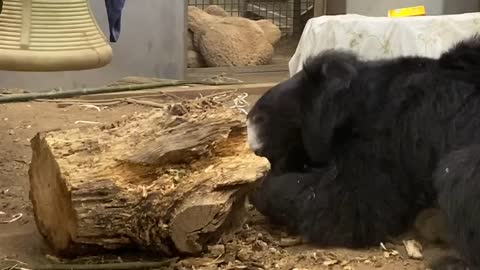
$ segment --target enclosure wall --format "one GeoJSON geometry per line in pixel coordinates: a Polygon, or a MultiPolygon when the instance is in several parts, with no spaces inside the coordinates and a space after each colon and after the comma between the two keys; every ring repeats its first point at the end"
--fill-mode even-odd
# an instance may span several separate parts
{"type": "MultiPolygon", "coordinates": [[[[185,25],[185,2],[180,0],[136,0],[126,2],[123,12],[120,38],[117,43],[112,43],[114,56],[112,62],[107,67],[91,70],[47,73],[41,72],[14,72],[0,71],[1,88],[23,88],[35,91],[41,91],[57,87],[67,88],[88,87],[103,85],[129,75],[180,79],[184,78],[185,64],[184,33],[185,25]]],[[[92,0],[90,2],[97,21],[108,39],[109,36],[107,15],[104,1],[92,0]]]]}
{"type": "MultiPolygon", "coordinates": [[[[346,13],[354,13],[371,16],[386,16],[387,12],[389,9],[406,7],[418,5],[423,5],[426,7],[428,15],[437,15],[458,13],[471,12],[475,12],[479,11],[479,0],[405,0],[401,1],[395,0],[360,0],[362,1],[354,0],[346,0],[346,13]]],[[[330,0],[329,3],[334,2],[339,0],[330,0]]]]}

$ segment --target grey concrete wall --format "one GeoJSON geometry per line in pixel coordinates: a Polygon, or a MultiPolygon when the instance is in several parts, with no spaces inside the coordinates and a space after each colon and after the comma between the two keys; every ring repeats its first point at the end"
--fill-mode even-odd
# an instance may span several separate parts
{"type": "Polygon", "coordinates": [[[327,0],[327,14],[330,15],[334,15],[345,14],[346,12],[346,0],[327,0]]]}
{"type": "MultiPolygon", "coordinates": [[[[178,79],[183,79],[185,64],[184,33],[185,29],[185,6],[183,0],[127,0],[125,6],[122,17],[122,28],[119,40],[115,43],[110,43],[113,49],[114,57],[111,63],[105,67],[98,69],[79,71],[55,72],[22,72],[0,71],[0,88],[22,88],[35,91],[41,91],[57,87],[61,87],[65,89],[71,88],[100,86],[129,75],[178,79]]],[[[107,16],[104,1],[98,0],[90,0],[92,9],[98,22],[107,38],[109,37],[107,16]]]]}
{"type": "Polygon", "coordinates": [[[403,1],[395,0],[328,0],[328,14],[337,14],[354,13],[369,16],[386,16],[389,9],[420,5],[425,5],[428,14],[433,15],[452,14],[470,12],[476,12],[480,11],[480,4],[478,0],[401,0],[403,1]]]}
{"type": "Polygon", "coordinates": [[[452,14],[468,12],[479,12],[480,10],[480,1],[476,0],[458,0],[454,1],[450,0],[445,0],[444,7],[444,13],[447,14],[452,14]]]}
{"type": "Polygon", "coordinates": [[[363,15],[374,16],[386,16],[389,9],[400,8],[412,6],[423,5],[425,6],[429,15],[438,15],[443,13],[444,5],[444,1],[453,1],[451,0],[405,0],[401,1],[395,0],[346,0],[346,13],[354,13],[363,15]]]}

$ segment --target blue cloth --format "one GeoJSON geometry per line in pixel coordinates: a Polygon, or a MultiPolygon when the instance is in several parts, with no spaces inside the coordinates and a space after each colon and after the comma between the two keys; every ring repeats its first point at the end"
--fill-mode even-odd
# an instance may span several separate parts
{"type": "Polygon", "coordinates": [[[107,13],[109,26],[110,36],[110,42],[116,42],[118,39],[120,34],[121,26],[121,18],[123,7],[124,9],[125,0],[105,0],[105,2],[107,13]]]}

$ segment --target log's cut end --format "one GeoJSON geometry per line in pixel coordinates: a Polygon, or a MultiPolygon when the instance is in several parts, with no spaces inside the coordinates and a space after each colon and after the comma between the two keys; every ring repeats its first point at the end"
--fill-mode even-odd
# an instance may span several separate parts
{"type": "Polygon", "coordinates": [[[71,246],[76,230],[76,216],[72,204],[70,192],[70,188],[63,178],[58,165],[48,145],[45,141],[45,134],[37,134],[31,141],[31,146],[33,151],[32,160],[29,170],[30,182],[30,190],[29,195],[33,206],[35,219],[40,232],[58,253],[67,253],[71,246]]]}
{"type": "Polygon", "coordinates": [[[227,193],[223,192],[215,192],[209,196],[198,196],[191,198],[191,201],[185,203],[180,211],[176,214],[171,223],[171,233],[172,239],[178,250],[184,253],[197,253],[202,251],[204,241],[209,239],[201,239],[202,235],[207,233],[216,231],[227,217],[231,219],[241,217],[236,211],[232,211],[233,208],[240,209],[242,208],[235,207],[235,203],[241,203],[242,196],[236,198],[232,192],[227,193]]]}
{"type": "Polygon", "coordinates": [[[29,171],[31,188],[30,195],[38,229],[57,254],[71,256],[126,247],[133,247],[161,253],[165,255],[194,254],[202,251],[208,244],[216,241],[223,234],[239,226],[244,216],[246,194],[269,168],[268,160],[254,155],[248,148],[246,138],[245,116],[225,106],[216,106],[211,102],[205,102],[209,109],[191,109],[188,103],[181,104],[185,115],[178,115],[162,109],[132,115],[120,122],[110,125],[79,128],[39,133],[31,141],[33,155],[29,171]]]}

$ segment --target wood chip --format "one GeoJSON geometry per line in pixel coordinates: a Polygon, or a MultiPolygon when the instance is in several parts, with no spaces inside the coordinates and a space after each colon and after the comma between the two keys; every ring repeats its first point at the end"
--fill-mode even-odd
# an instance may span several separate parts
{"type": "Polygon", "coordinates": [[[281,239],[278,245],[282,247],[287,247],[296,246],[302,244],[303,241],[301,237],[290,237],[286,238],[281,238],[281,239]]]}
{"type": "Polygon", "coordinates": [[[423,249],[421,245],[421,244],[414,240],[404,240],[403,243],[407,252],[408,256],[413,259],[422,259],[423,257],[422,251],[423,249]]]}
{"type": "Polygon", "coordinates": [[[328,261],[324,261],[323,264],[325,266],[331,266],[336,264],[340,261],[336,260],[326,260],[328,261]]]}

